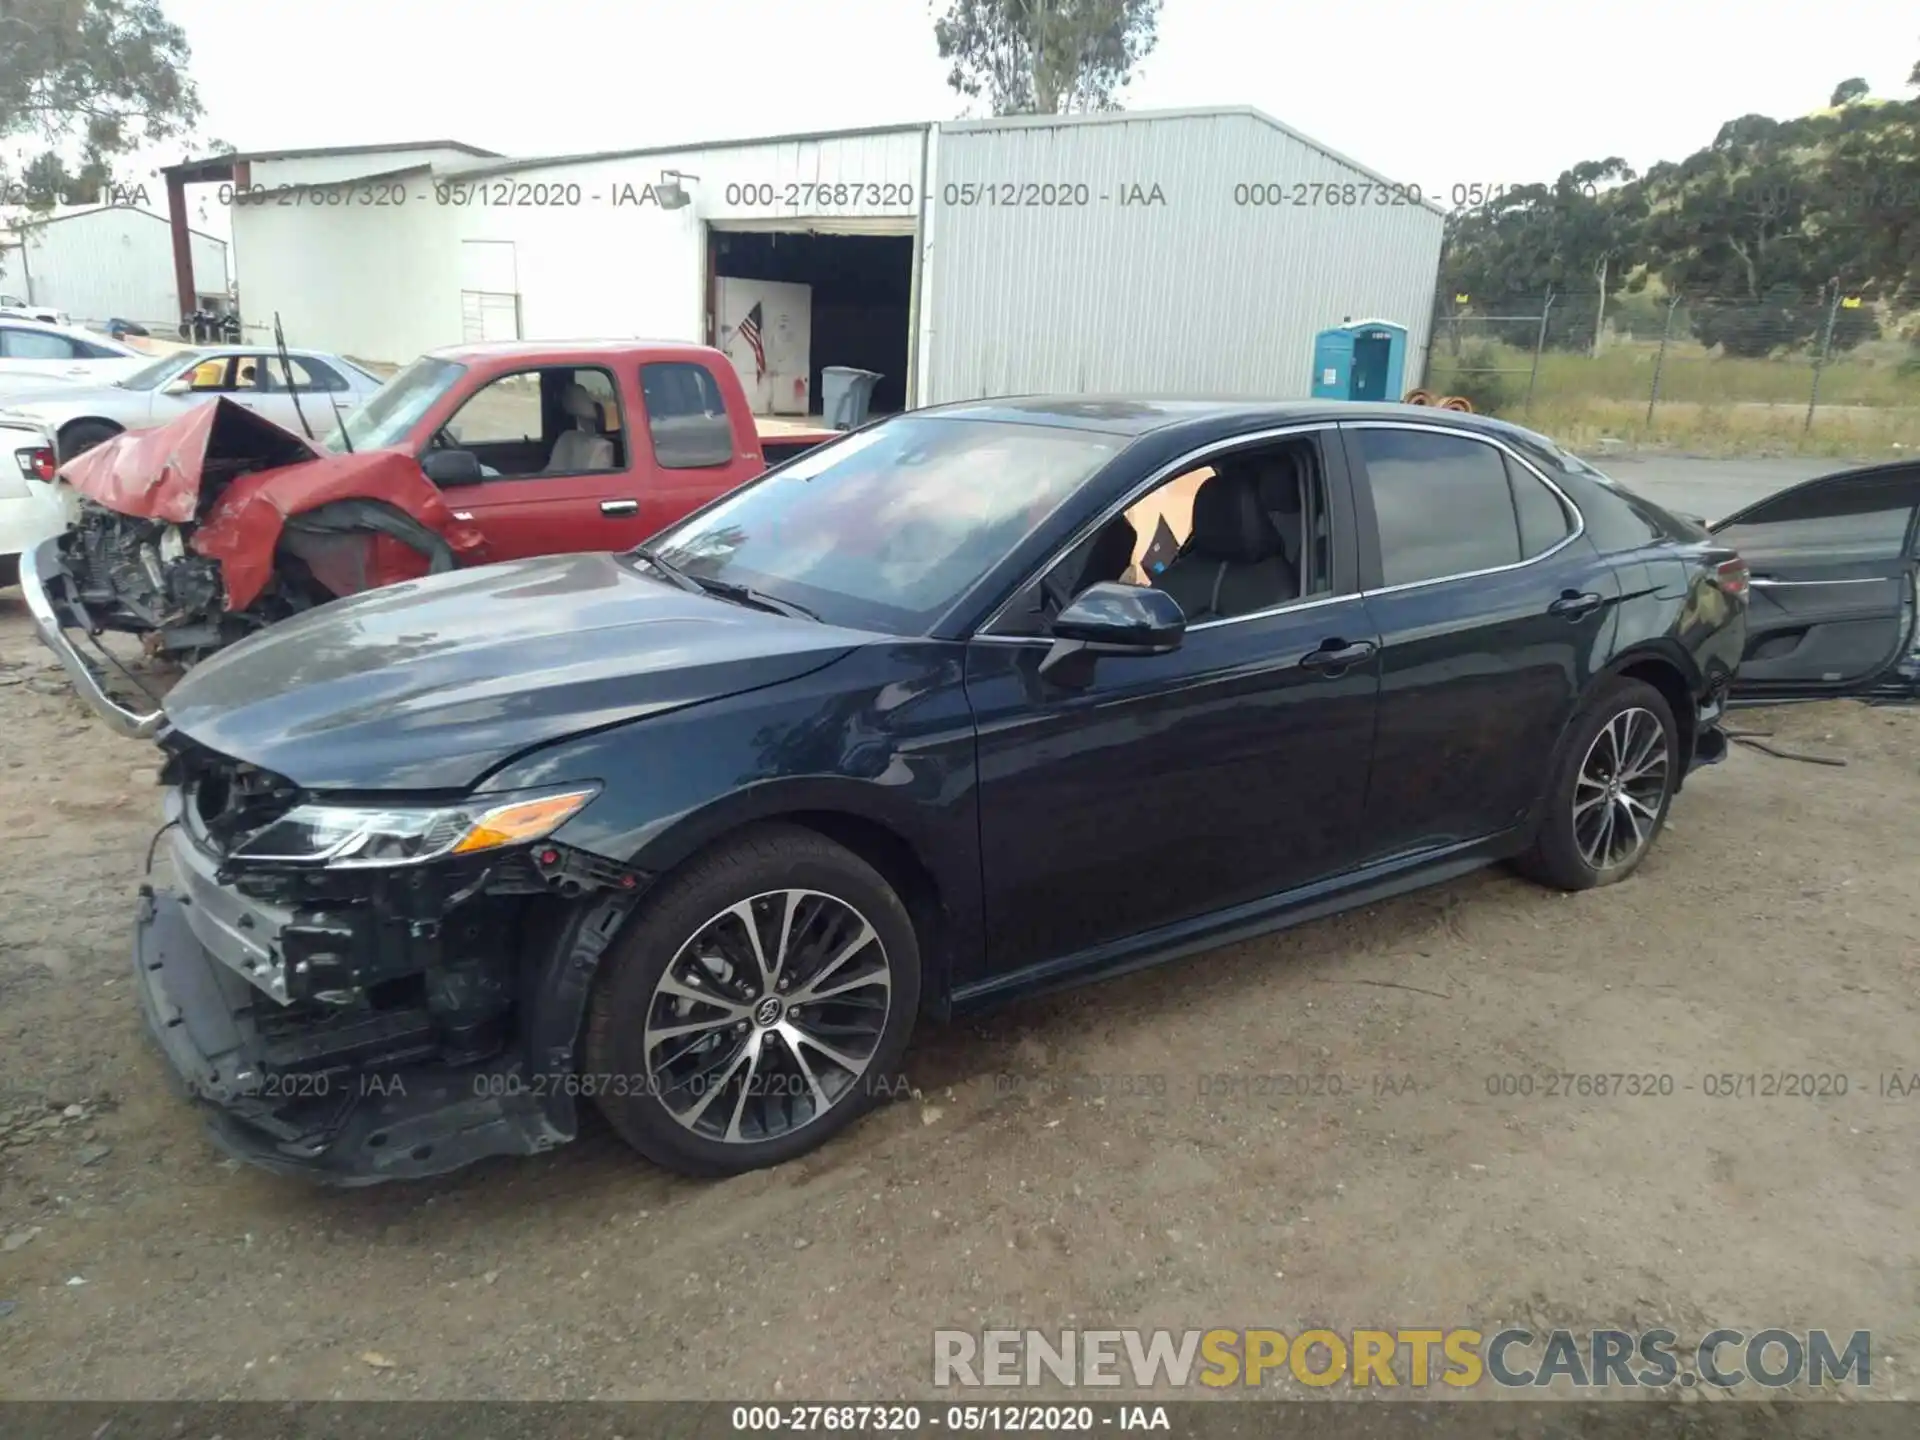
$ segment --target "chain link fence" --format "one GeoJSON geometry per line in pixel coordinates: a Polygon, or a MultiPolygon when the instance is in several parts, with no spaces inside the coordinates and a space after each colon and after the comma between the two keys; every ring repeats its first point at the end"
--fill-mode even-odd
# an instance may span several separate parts
{"type": "Polygon", "coordinates": [[[1889,459],[1920,448],[1920,315],[1897,315],[1832,286],[1813,294],[1771,294],[1764,301],[1716,296],[1568,293],[1491,300],[1451,293],[1440,295],[1426,358],[1424,389],[1467,397],[1477,408],[1597,449],[1650,447],[1713,453],[1801,453],[1889,459]]]}

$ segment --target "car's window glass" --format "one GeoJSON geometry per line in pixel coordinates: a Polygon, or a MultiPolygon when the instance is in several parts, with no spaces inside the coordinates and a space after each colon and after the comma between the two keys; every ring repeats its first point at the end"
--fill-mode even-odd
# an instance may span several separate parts
{"type": "Polygon", "coordinates": [[[1561,502],[1542,481],[1522,464],[1506,456],[1506,463],[1520,536],[1522,558],[1531,558],[1543,553],[1564,540],[1574,527],[1561,502]]]}
{"type": "Polygon", "coordinates": [[[675,469],[720,466],[732,463],[734,448],[732,428],[719,385],[707,366],[694,362],[657,362],[643,365],[640,372],[643,399],[656,461],[663,468],[675,469]]]}
{"type": "Polygon", "coordinates": [[[1717,539],[1748,555],[1788,551],[1807,551],[1808,558],[1835,562],[1892,560],[1901,556],[1920,489],[1920,475],[1895,475],[1891,477],[1833,481],[1781,495],[1751,508],[1744,517],[1715,531],[1717,539]]]}
{"type": "Polygon", "coordinates": [[[423,355],[395,374],[346,419],[344,438],[337,426],[325,443],[335,451],[383,448],[401,444],[421,418],[452,389],[466,370],[456,362],[423,355]]]}
{"type": "Polygon", "coordinates": [[[80,358],[93,359],[125,358],[119,352],[102,345],[85,341],[73,341],[75,352],[80,358]]]}
{"type": "Polygon", "coordinates": [[[69,360],[75,358],[75,347],[72,341],[62,336],[8,327],[0,329],[0,353],[9,358],[37,360],[69,360]]]}
{"type": "Polygon", "coordinates": [[[1513,500],[1500,451],[1489,445],[1459,436],[1411,430],[1361,428],[1357,432],[1365,460],[1378,524],[1384,585],[1398,585],[1466,574],[1516,563],[1522,558],[1513,500]]]}
{"type": "Polygon", "coordinates": [[[476,391],[457,411],[444,429],[448,436],[463,446],[542,441],[543,427],[539,370],[528,370],[499,377],[476,391]]]}
{"type": "Polygon", "coordinates": [[[279,356],[268,356],[256,372],[258,389],[282,392],[297,388],[300,392],[343,390],[347,388],[344,380],[321,362],[304,357],[288,356],[284,362],[279,356]]]}
{"type": "Polygon", "coordinates": [[[194,366],[184,377],[193,391],[218,391],[226,388],[230,362],[226,359],[215,357],[203,361],[194,366]]]}
{"type": "Polygon", "coordinates": [[[917,634],[957,603],[1126,443],[1124,437],[1079,429],[909,416],[881,423],[807,454],[665,532],[652,543],[664,559],[695,577],[738,583],[806,606],[833,624],[917,634]]]}
{"type": "Polygon", "coordinates": [[[184,351],[160,357],[122,377],[116,382],[120,388],[131,390],[150,390],[164,383],[185,375],[194,365],[196,352],[184,351]]]}

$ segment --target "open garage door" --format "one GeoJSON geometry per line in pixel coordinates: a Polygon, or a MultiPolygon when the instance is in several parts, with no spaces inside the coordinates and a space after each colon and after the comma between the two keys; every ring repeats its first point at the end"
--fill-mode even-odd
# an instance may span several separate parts
{"type": "Polygon", "coordinates": [[[907,408],[915,241],[910,218],[848,217],[809,223],[807,229],[780,229],[766,222],[717,225],[709,229],[709,341],[730,356],[758,413],[823,420],[824,371],[831,366],[874,372],[869,414],[893,413],[907,408]]]}

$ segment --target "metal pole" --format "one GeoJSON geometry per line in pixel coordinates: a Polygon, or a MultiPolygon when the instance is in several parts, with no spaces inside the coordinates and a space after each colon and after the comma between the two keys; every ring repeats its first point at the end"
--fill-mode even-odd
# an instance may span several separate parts
{"type": "Polygon", "coordinates": [[[1829,354],[1833,332],[1841,299],[1840,287],[1837,278],[1830,282],[1833,292],[1820,349],[1815,358],[1809,404],[1803,428],[1803,434],[1809,434],[1816,406],[1822,370],[1829,354]]]}
{"type": "Polygon", "coordinates": [[[1670,338],[1673,317],[1680,301],[1680,296],[1676,294],[1671,298],[1666,316],[1660,346],[1656,357],[1645,424],[1650,428],[1653,422],[1655,406],[1658,397],[1661,377],[1670,338]]]}
{"type": "Polygon", "coordinates": [[[1550,289],[1543,305],[1526,395],[1523,405],[1523,415],[1530,414],[1530,407],[1534,393],[1538,370],[1547,332],[1549,315],[1554,296],[1550,289]]]}

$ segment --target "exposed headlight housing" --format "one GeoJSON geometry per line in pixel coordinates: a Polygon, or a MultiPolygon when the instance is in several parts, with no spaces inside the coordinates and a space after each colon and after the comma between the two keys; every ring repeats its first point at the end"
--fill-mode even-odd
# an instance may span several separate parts
{"type": "Polygon", "coordinates": [[[426,807],[380,807],[313,803],[300,805],[248,838],[233,853],[234,859],[324,866],[328,868],[366,868],[410,865],[451,856],[484,853],[542,839],[581,810],[597,792],[597,786],[529,795],[480,797],[450,805],[426,807]]]}

